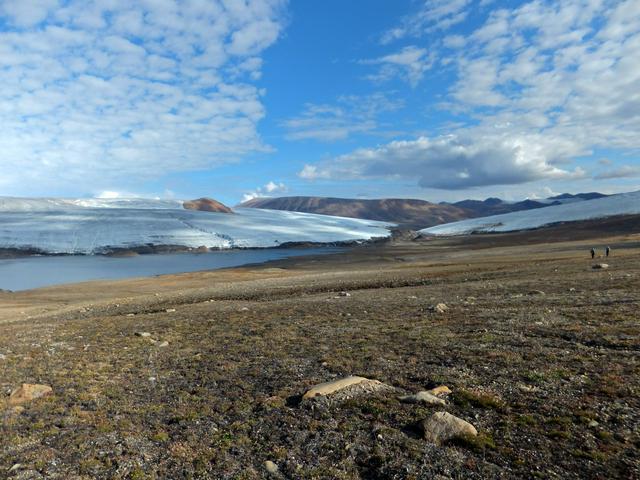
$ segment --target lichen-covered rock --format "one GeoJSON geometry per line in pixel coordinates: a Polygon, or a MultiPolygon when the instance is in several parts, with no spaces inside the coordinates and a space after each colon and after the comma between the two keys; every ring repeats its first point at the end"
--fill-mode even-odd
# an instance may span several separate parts
{"type": "Polygon", "coordinates": [[[40,398],[48,396],[53,394],[53,390],[49,385],[33,384],[22,384],[21,386],[13,391],[9,397],[8,402],[10,406],[20,405],[34,400],[40,398]]]}
{"type": "Polygon", "coordinates": [[[432,395],[440,397],[441,396],[445,396],[451,394],[452,392],[449,387],[448,387],[444,385],[440,385],[440,386],[434,388],[426,391],[432,395]]]}
{"type": "Polygon", "coordinates": [[[437,313],[443,313],[448,310],[448,306],[444,303],[439,303],[435,305],[431,307],[430,306],[430,310],[437,313]]]}
{"type": "Polygon", "coordinates": [[[349,376],[341,379],[316,385],[306,392],[303,396],[303,400],[314,399],[320,397],[330,397],[335,400],[345,400],[349,398],[371,394],[382,391],[392,391],[396,389],[379,381],[357,376],[349,376]]]}
{"type": "Polygon", "coordinates": [[[269,474],[275,474],[279,471],[278,466],[272,461],[268,460],[264,463],[265,468],[269,474]]]}
{"type": "Polygon", "coordinates": [[[445,400],[434,395],[426,391],[420,391],[415,394],[399,397],[399,400],[404,403],[420,403],[430,405],[440,405],[444,406],[446,404],[445,400]]]}
{"type": "Polygon", "coordinates": [[[477,430],[473,425],[466,421],[446,412],[438,412],[421,422],[424,438],[429,441],[438,445],[450,440],[467,436],[477,436],[477,430]]]}

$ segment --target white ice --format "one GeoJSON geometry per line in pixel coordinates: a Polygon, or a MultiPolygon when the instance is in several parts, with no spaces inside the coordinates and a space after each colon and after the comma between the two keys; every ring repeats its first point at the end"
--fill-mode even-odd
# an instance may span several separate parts
{"type": "Polygon", "coordinates": [[[215,213],[185,210],[179,200],[115,199],[48,199],[0,197],[0,248],[36,248],[47,253],[77,253],[88,254],[101,252],[107,247],[128,248],[150,244],[195,247],[204,246],[218,248],[274,247],[286,242],[329,242],[367,240],[377,237],[387,237],[392,224],[374,221],[294,212],[245,208],[236,208],[234,214],[215,213]]]}
{"type": "Polygon", "coordinates": [[[640,214],[640,190],[596,199],[570,203],[542,208],[472,219],[444,224],[424,229],[420,233],[435,235],[462,235],[474,232],[502,232],[532,229],[555,223],[593,219],[628,214],[640,214]]]}

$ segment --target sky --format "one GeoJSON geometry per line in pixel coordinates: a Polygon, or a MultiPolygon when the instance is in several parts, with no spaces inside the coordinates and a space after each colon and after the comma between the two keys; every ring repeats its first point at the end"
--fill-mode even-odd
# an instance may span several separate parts
{"type": "Polygon", "coordinates": [[[511,200],[590,191],[609,193],[640,190],[640,2],[595,0],[527,1],[465,0],[101,0],[0,0],[0,194],[13,196],[215,198],[231,205],[258,196],[312,195],[357,198],[418,198],[437,202],[496,196],[511,200]]]}

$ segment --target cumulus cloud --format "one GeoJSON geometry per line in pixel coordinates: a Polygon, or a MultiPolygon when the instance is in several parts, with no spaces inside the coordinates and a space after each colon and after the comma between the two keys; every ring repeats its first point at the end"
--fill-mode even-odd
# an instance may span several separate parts
{"type": "MultiPolygon", "coordinates": [[[[417,178],[420,186],[451,189],[490,185],[515,184],[544,179],[562,179],[584,177],[588,173],[568,165],[602,147],[626,153],[640,149],[640,58],[640,7],[637,1],[627,0],[612,3],[601,0],[567,0],[560,2],[529,1],[511,9],[485,3],[484,8],[496,6],[479,26],[465,35],[443,33],[445,41],[431,55],[439,68],[446,61],[454,80],[439,106],[456,117],[458,124],[449,131],[452,135],[393,142],[379,147],[360,149],[318,164],[309,164],[299,175],[303,178],[417,178]],[[458,49],[455,55],[444,55],[443,49],[458,49]]],[[[598,179],[635,175],[633,167],[599,174],[598,179]]],[[[421,58],[425,50],[406,46],[404,59],[421,58]]],[[[449,6],[460,13],[468,10],[470,2],[454,2],[449,6]]],[[[433,15],[431,24],[446,31],[447,24],[437,20],[448,16],[433,15]]],[[[422,81],[426,69],[414,74],[413,83],[422,81]]]]}
{"type": "Polygon", "coordinates": [[[547,147],[538,143],[536,138],[486,138],[481,141],[474,138],[467,139],[452,135],[432,139],[421,137],[415,140],[396,141],[374,148],[364,148],[336,158],[320,166],[308,165],[298,175],[306,179],[329,178],[416,178],[420,186],[427,188],[456,189],[480,186],[523,183],[545,178],[566,179],[583,177],[584,173],[580,168],[570,172],[555,165],[548,159],[559,152],[548,151],[547,147]]]}
{"type": "Polygon", "coordinates": [[[139,181],[178,171],[208,168],[252,152],[268,149],[259,138],[256,127],[264,113],[260,91],[251,82],[259,77],[262,63],[260,53],[276,41],[282,27],[282,10],[286,0],[252,0],[240,2],[221,0],[167,0],[160,2],[23,0],[19,2],[0,0],[0,124],[1,166],[5,185],[27,185],[31,187],[72,189],[79,184],[96,190],[105,189],[134,177],[139,181]]]}
{"type": "Polygon", "coordinates": [[[246,202],[256,198],[268,197],[274,194],[287,192],[288,188],[283,182],[277,183],[273,181],[269,181],[267,184],[243,195],[242,202],[246,202]]]}
{"type": "Polygon", "coordinates": [[[391,99],[380,93],[365,96],[342,96],[333,104],[307,104],[301,114],[285,121],[282,125],[287,131],[286,138],[293,140],[301,140],[312,139],[322,141],[332,141],[345,139],[354,134],[362,133],[366,134],[374,132],[378,127],[377,117],[382,113],[399,109],[404,103],[391,99]]]}
{"type": "Polygon", "coordinates": [[[594,179],[601,180],[613,179],[620,178],[631,178],[640,177],[640,166],[625,165],[618,168],[613,169],[602,172],[594,176],[594,179]]]}

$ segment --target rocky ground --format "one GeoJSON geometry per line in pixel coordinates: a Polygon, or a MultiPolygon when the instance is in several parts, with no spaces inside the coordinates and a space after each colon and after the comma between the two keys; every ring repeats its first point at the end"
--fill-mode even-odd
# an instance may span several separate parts
{"type": "Polygon", "coordinates": [[[636,235],[549,244],[539,232],[539,242],[522,247],[527,234],[409,242],[361,248],[335,256],[291,260],[242,269],[113,282],[97,282],[0,295],[0,479],[160,478],[401,479],[492,478],[640,478],[640,251],[636,235]],[[332,393],[304,396],[313,386],[353,375],[369,380],[332,393]],[[615,245],[612,258],[591,260],[587,254],[592,245],[615,245]],[[441,423],[454,417],[463,429],[448,436],[441,423]],[[53,390],[20,388],[21,384],[42,384],[53,390]],[[609,268],[594,270],[592,264],[606,262],[609,268]],[[428,394],[410,395],[444,386],[428,394]]]}

